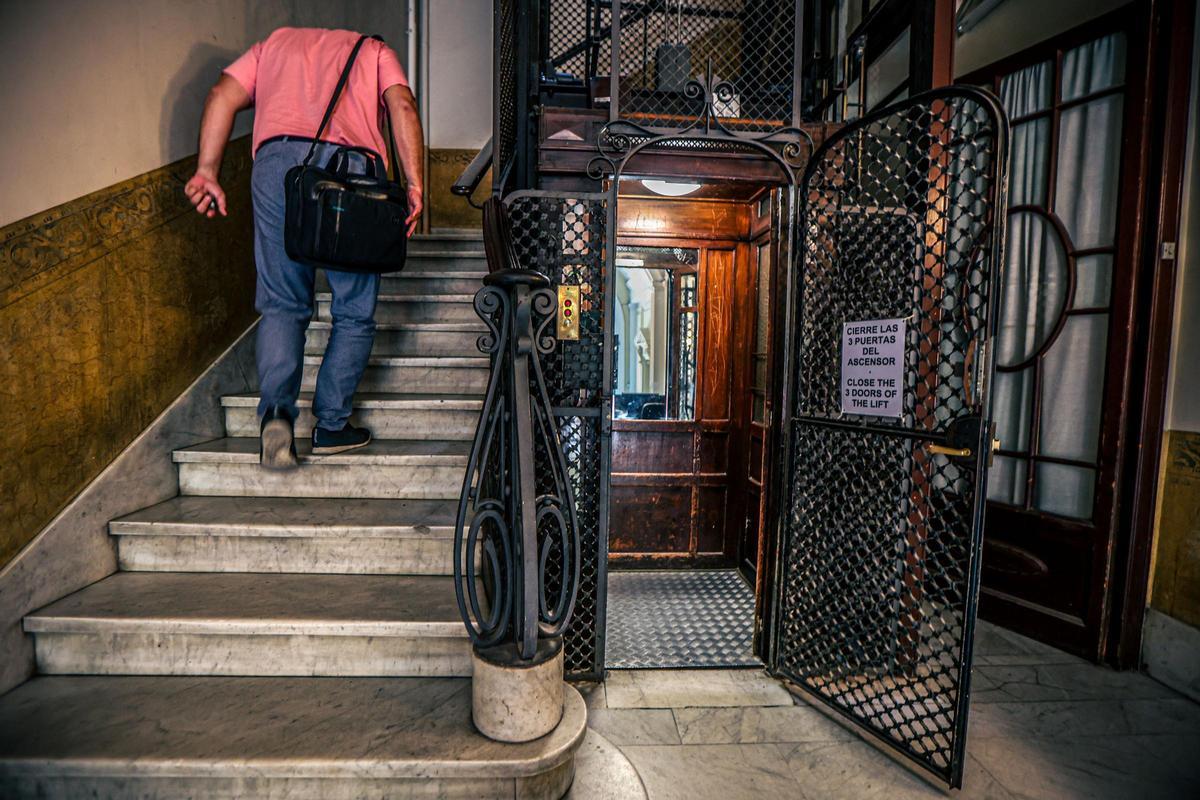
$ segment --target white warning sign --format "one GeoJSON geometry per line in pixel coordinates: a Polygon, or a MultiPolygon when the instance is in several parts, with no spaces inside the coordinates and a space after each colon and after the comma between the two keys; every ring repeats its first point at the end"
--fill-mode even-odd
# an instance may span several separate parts
{"type": "Polygon", "coordinates": [[[843,413],[887,417],[901,416],[902,408],[906,319],[896,319],[844,322],[841,351],[841,409],[843,413]]]}

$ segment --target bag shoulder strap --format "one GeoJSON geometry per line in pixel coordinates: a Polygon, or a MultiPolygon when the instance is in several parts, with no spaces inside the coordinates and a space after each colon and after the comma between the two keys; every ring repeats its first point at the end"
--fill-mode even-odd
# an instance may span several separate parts
{"type": "Polygon", "coordinates": [[[363,44],[370,37],[363,35],[358,39],[351,52],[338,80],[321,122],[314,136],[308,152],[302,164],[307,166],[315,151],[319,139],[332,116],[338,100],[348,80],[352,67],[363,44]]]}

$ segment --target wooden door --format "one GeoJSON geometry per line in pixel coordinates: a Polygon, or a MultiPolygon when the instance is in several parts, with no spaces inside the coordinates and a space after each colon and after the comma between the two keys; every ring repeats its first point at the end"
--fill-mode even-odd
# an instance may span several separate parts
{"type": "Polygon", "coordinates": [[[981,614],[1010,628],[1090,658],[1100,659],[1105,641],[1120,512],[1122,434],[1132,365],[1137,358],[1130,332],[1139,259],[1137,206],[1144,143],[1129,133],[1140,128],[1139,74],[1149,59],[1135,32],[1139,27],[1131,7],[1023,52],[965,80],[991,88],[1001,99],[1012,122],[1009,205],[1001,325],[996,354],[995,414],[1000,445],[989,485],[981,614]]]}
{"type": "Polygon", "coordinates": [[[744,365],[741,439],[739,466],[742,525],[737,545],[737,567],[751,585],[755,585],[762,557],[761,534],[764,528],[767,498],[765,488],[768,459],[767,444],[771,418],[770,384],[771,276],[777,255],[773,224],[777,192],[765,190],[754,205],[748,271],[753,278],[743,283],[745,298],[739,303],[752,327],[745,335],[745,343],[739,351],[748,354],[744,365]]]}

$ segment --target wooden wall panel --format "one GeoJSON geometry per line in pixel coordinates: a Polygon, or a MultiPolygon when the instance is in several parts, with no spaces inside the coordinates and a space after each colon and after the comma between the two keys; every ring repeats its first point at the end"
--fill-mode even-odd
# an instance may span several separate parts
{"type": "Polygon", "coordinates": [[[735,249],[720,250],[712,249],[707,252],[704,276],[702,317],[705,342],[701,378],[702,420],[727,420],[731,412],[731,378],[734,290],[735,249]]]}
{"type": "Polygon", "coordinates": [[[611,490],[609,549],[614,554],[639,553],[687,554],[690,548],[691,504],[692,487],[688,486],[628,486],[614,484],[611,490]]]}
{"type": "Polygon", "coordinates": [[[678,431],[641,431],[617,428],[619,422],[615,422],[612,438],[612,470],[613,474],[632,473],[691,473],[693,469],[694,436],[690,428],[682,428],[678,431]]]}
{"type": "Polygon", "coordinates": [[[703,486],[698,489],[697,530],[697,552],[702,553],[722,553],[726,552],[727,526],[726,502],[727,496],[727,486],[703,486]]]}
{"type": "Polygon", "coordinates": [[[662,200],[641,197],[619,198],[618,207],[618,236],[673,238],[707,241],[729,240],[738,241],[748,237],[750,224],[750,210],[748,204],[706,200],[662,200]]]}

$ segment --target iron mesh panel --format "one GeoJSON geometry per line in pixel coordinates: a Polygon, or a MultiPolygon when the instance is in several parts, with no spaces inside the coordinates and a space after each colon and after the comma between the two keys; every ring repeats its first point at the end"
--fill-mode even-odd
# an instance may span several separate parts
{"type": "Polygon", "coordinates": [[[714,79],[730,84],[734,98],[717,104],[717,112],[731,130],[764,132],[793,122],[793,89],[795,82],[796,17],[802,0],[644,0],[622,4],[619,35],[619,112],[622,117],[644,116],[654,125],[672,128],[697,117],[703,110],[704,98],[687,95],[683,84],[688,78],[703,80],[710,60],[714,79]]]}
{"type": "Polygon", "coordinates": [[[815,155],[803,185],[801,266],[796,287],[796,341],[792,367],[782,549],[783,567],[775,669],[839,712],[956,786],[960,783],[981,525],[984,441],[971,442],[973,457],[955,458],[930,452],[929,442],[944,443],[951,423],[973,415],[987,419],[986,393],[980,386],[990,367],[978,348],[994,330],[988,303],[993,293],[997,210],[1004,203],[1000,178],[1005,123],[998,107],[974,91],[952,90],[913,99],[843,130],[815,155]],[[840,413],[840,350],[843,322],[907,318],[902,416],[880,418],[840,413]]]}
{"type": "MultiPolygon", "coordinates": [[[[521,264],[546,273],[554,287],[563,284],[580,286],[579,340],[560,342],[554,351],[541,357],[542,369],[560,429],[560,438],[575,496],[582,551],[579,589],[573,616],[564,635],[565,669],[570,676],[598,677],[603,671],[603,569],[607,556],[606,515],[603,508],[607,470],[602,430],[604,332],[603,328],[604,250],[607,225],[607,201],[594,195],[581,198],[536,191],[512,193],[507,199],[513,244],[521,264]]],[[[549,455],[539,452],[535,455],[539,462],[549,455]]],[[[552,549],[550,559],[558,558],[559,552],[552,549]]]]}
{"type": "Polygon", "coordinates": [[[494,148],[493,181],[499,186],[500,180],[512,163],[516,151],[517,137],[517,74],[516,51],[517,47],[516,12],[518,0],[496,0],[494,66],[495,71],[493,136],[494,148]]]}
{"type": "Polygon", "coordinates": [[[557,71],[583,81],[596,76],[608,74],[611,60],[611,26],[612,4],[607,0],[546,0],[549,5],[549,58],[557,71]]]}

